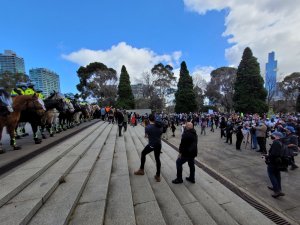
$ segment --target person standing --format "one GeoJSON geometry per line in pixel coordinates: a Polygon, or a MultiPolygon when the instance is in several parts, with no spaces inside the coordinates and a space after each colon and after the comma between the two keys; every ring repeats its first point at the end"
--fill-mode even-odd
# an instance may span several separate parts
{"type": "Polygon", "coordinates": [[[226,125],[225,117],[221,117],[220,127],[221,133],[221,138],[226,137],[225,133],[226,125]]]}
{"type": "Polygon", "coordinates": [[[231,119],[228,119],[226,127],[226,140],[225,144],[226,143],[232,144],[232,139],[233,129],[234,127],[232,122],[231,119]]]}
{"type": "Polygon", "coordinates": [[[182,136],[181,142],[179,148],[179,153],[178,158],[176,161],[177,174],[177,178],[172,181],[172,183],[176,184],[183,183],[182,174],[182,165],[187,162],[188,162],[189,167],[190,169],[190,173],[189,177],[186,177],[186,180],[192,183],[195,183],[195,164],[194,160],[197,155],[198,151],[197,145],[198,141],[198,137],[196,131],[193,127],[193,125],[190,121],[186,123],[186,128],[182,136]]]}
{"type": "Polygon", "coordinates": [[[116,119],[118,124],[119,132],[119,137],[123,136],[122,135],[122,130],[124,119],[124,117],[122,113],[118,108],[116,111],[116,119]]]}
{"type": "Polygon", "coordinates": [[[127,131],[128,117],[126,110],[124,110],[124,115],[123,113],[124,118],[123,122],[124,132],[126,132],[127,131]]]}
{"type": "Polygon", "coordinates": [[[286,143],[290,152],[291,152],[291,162],[290,160],[291,166],[291,170],[294,170],[298,168],[298,167],[295,162],[294,155],[295,157],[298,153],[298,138],[295,134],[296,131],[295,131],[294,127],[290,126],[288,126],[284,129],[286,129],[286,143]]]}
{"type": "Polygon", "coordinates": [[[141,154],[141,162],[139,170],[135,171],[134,174],[137,175],[144,175],[144,167],[146,160],[146,155],[154,151],[154,153],[156,164],[156,174],[153,178],[158,182],[162,181],[161,180],[160,176],[161,164],[160,159],[161,147],[161,143],[162,127],[157,126],[155,123],[155,117],[152,113],[149,116],[149,123],[150,123],[145,129],[145,137],[148,137],[149,142],[148,143],[145,147],[141,154]]]}
{"type": "Polygon", "coordinates": [[[279,196],[283,196],[286,195],[282,192],[281,185],[281,176],[279,168],[277,166],[276,161],[277,163],[277,159],[282,153],[282,144],[280,140],[282,137],[283,139],[283,134],[280,132],[273,132],[271,136],[271,138],[273,141],[269,151],[269,154],[265,156],[268,167],[267,165],[267,170],[269,178],[273,186],[269,186],[267,187],[275,193],[271,195],[273,196],[271,197],[278,198],[279,196]]]}
{"type": "Polygon", "coordinates": [[[266,138],[267,126],[264,124],[265,123],[260,121],[258,126],[254,129],[256,129],[256,135],[258,144],[260,149],[257,151],[255,152],[262,152],[260,153],[265,154],[267,153],[266,148],[266,138]]]}
{"type": "Polygon", "coordinates": [[[243,140],[244,137],[242,129],[243,129],[243,128],[242,124],[239,124],[236,130],[236,150],[241,150],[241,144],[243,140]]]}

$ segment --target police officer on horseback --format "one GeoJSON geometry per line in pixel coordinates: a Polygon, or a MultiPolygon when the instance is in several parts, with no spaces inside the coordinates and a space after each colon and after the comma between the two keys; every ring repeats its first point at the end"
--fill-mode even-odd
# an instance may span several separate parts
{"type": "Polygon", "coordinates": [[[24,93],[26,95],[34,95],[36,93],[34,88],[35,84],[33,82],[29,82],[28,84],[27,82],[27,88],[24,93]]]}
{"type": "Polygon", "coordinates": [[[11,96],[13,97],[19,95],[24,95],[25,91],[27,88],[27,84],[24,82],[20,82],[16,84],[16,88],[14,88],[11,92],[11,96]]]}

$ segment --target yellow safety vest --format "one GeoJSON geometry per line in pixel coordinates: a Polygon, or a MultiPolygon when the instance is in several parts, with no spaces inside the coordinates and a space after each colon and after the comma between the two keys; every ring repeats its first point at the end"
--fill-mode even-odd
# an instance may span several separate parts
{"type": "Polygon", "coordinates": [[[39,98],[43,100],[44,100],[44,95],[41,93],[37,93],[38,97],[39,98]]]}
{"type": "Polygon", "coordinates": [[[11,96],[24,95],[24,92],[23,89],[20,88],[17,88],[18,92],[15,91],[15,89],[14,89],[11,91],[11,96]],[[21,94],[18,94],[21,93],[21,94]],[[19,93],[18,93],[19,92],[19,93]]]}
{"type": "Polygon", "coordinates": [[[24,94],[27,95],[34,95],[35,93],[35,92],[32,88],[28,88],[26,89],[24,94]]]}

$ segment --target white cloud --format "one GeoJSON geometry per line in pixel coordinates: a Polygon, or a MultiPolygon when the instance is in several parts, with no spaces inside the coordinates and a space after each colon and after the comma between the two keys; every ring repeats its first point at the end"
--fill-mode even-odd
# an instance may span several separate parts
{"type": "Polygon", "coordinates": [[[150,71],[152,67],[156,64],[161,62],[165,64],[169,64],[173,66],[177,66],[182,54],[180,51],[176,51],[170,54],[166,54],[160,55],[149,49],[145,48],[136,48],[131,46],[124,42],[121,42],[116,45],[114,45],[109,49],[105,50],[101,50],[81,49],[77,51],[67,54],[62,55],[63,58],[69,61],[76,63],[81,66],[85,66],[92,62],[101,62],[109,67],[114,68],[119,75],[123,64],[126,68],[130,76],[131,82],[133,82],[139,78],[144,71],[150,71]]]}
{"type": "Polygon", "coordinates": [[[278,61],[278,67],[279,73],[289,74],[290,72],[300,71],[300,67],[299,63],[300,59],[300,33],[299,29],[300,25],[300,0],[252,0],[248,1],[234,0],[228,0],[224,1],[220,0],[184,0],[185,5],[188,10],[195,11],[202,15],[211,10],[228,10],[225,20],[226,29],[223,35],[228,37],[228,42],[234,45],[225,51],[225,55],[228,60],[229,64],[234,64],[236,67],[240,62],[242,53],[245,47],[249,46],[261,64],[263,74],[269,51],[275,51],[275,56],[278,61]]]}

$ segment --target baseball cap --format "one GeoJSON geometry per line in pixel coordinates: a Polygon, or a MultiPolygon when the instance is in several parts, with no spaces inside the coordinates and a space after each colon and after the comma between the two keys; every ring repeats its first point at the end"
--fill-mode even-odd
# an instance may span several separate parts
{"type": "Polygon", "coordinates": [[[288,126],[287,125],[286,130],[289,130],[289,132],[294,133],[295,133],[295,131],[294,127],[290,126],[288,126]]]}

